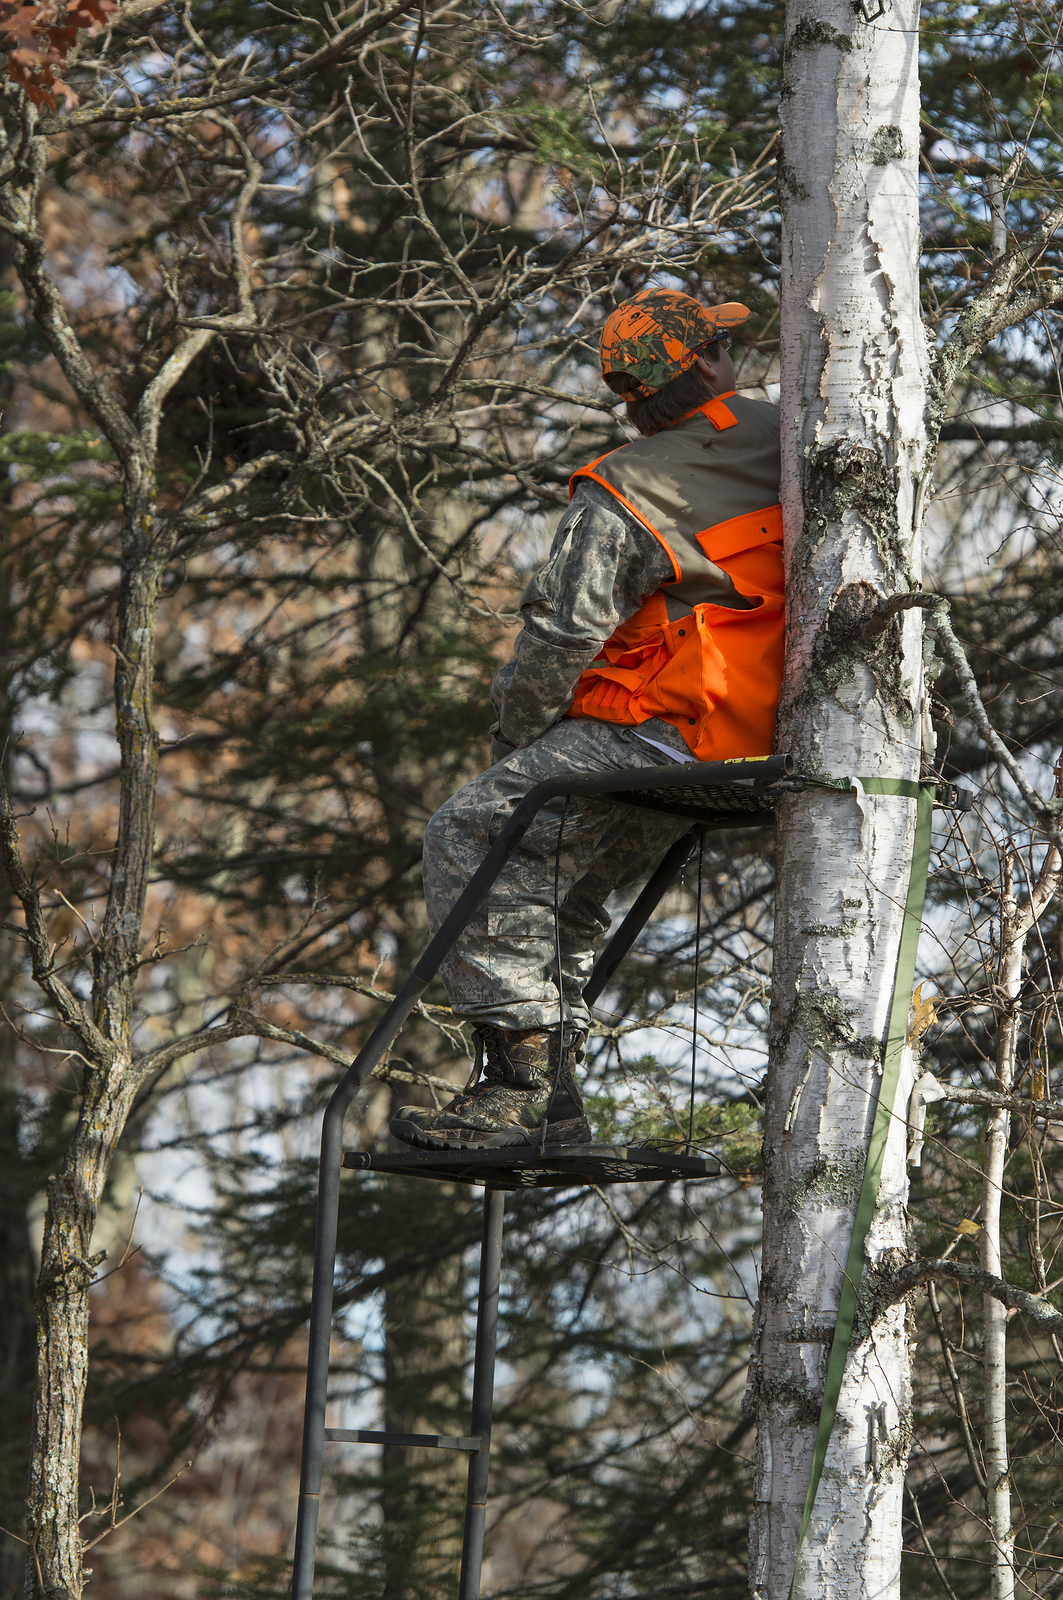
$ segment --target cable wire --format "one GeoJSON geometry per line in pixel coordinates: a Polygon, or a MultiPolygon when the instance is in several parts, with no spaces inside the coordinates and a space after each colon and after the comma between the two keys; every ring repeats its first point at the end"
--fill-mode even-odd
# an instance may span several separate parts
{"type": "Polygon", "coordinates": [[[696,904],[696,921],[694,967],[692,1044],[688,1128],[686,1151],[690,1154],[693,1146],[694,1128],[698,1023],[698,1009],[700,966],[702,902],[703,861],[705,830],[702,826],[698,831],[698,862],[696,904]]]}

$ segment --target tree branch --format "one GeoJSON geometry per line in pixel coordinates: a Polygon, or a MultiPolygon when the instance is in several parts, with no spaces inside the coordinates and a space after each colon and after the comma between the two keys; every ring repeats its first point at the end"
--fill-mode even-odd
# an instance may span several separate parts
{"type": "Polygon", "coordinates": [[[156,448],[163,403],[169,393],[199,355],[211,342],[218,331],[253,328],[256,318],[252,295],[251,273],[243,238],[247,209],[261,182],[262,168],[236,126],[227,118],[217,118],[218,123],[226,129],[239,147],[245,163],[246,177],[234,204],[229,223],[233,269],[240,309],[232,314],[214,319],[210,327],[200,326],[188,334],[183,342],[169,357],[144,392],[139,404],[137,418],[144,444],[153,456],[156,448]]]}
{"type": "Polygon", "coordinates": [[[1010,1309],[1020,1312],[1048,1331],[1063,1332],[1063,1312],[1058,1311],[1047,1299],[1009,1284],[1004,1280],[980,1268],[945,1259],[917,1259],[875,1284],[874,1305],[876,1314],[902,1300],[915,1289],[933,1281],[955,1280],[991,1296],[1010,1309]]]}
{"type": "Polygon", "coordinates": [[[56,974],[39,892],[26,871],[21,852],[21,844],[4,774],[0,766],[0,857],[13,891],[22,906],[26,922],[26,930],[19,930],[29,946],[34,980],[56,1009],[62,1021],[76,1033],[87,1055],[95,1065],[106,1065],[112,1053],[111,1047],[94,1025],[83,1003],[56,974]]]}
{"type": "Polygon", "coordinates": [[[965,705],[984,739],[988,749],[1006,769],[1031,811],[1042,820],[1053,843],[1063,851],[1063,842],[1058,827],[1059,801],[1047,801],[1032,789],[1004,742],[991,723],[980,696],[975,678],[963,648],[951,625],[947,596],[917,590],[883,599],[864,631],[865,638],[872,639],[881,633],[889,619],[900,612],[915,608],[931,612],[930,620],[939,637],[944,655],[959,679],[965,705]]]}
{"type": "Polygon", "coordinates": [[[151,1075],[159,1073],[178,1060],[212,1047],[239,1038],[247,1037],[253,1032],[242,1020],[201,1029],[172,1040],[169,1044],[158,1047],[136,1061],[134,1065],[134,1071],[138,1082],[151,1075]]]}
{"type": "Polygon", "coordinates": [[[32,123],[36,111],[27,103],[24,115],[30,171],[18,187],[8,180],[0,191],[0,229],[10,237],[15,264],[33,315],[61,369],[83,405],[108,438],[124,467],[139,474],[133,423],[112,391],[91,365],[65,311],[59,291],[45,269],[46,246],[37,218],[37,196],[47,157],[46,143],[32,123]]]}
{"type": "Polygon", "coordinates": [[[240,150],[244,161],[246,176],[233,207],[229,223],[230,242],[234,275],[236,283],[242,326],[252,326],[256,319],[252,291],[252,277],[243,235],[248,208],[258,189],[263,175],[262,166],[236,124],[228,117],[216,119],[228,131],[240,150]]]}
{"type": "Polygon", "coordinates": [[[288,1044],[325,1059],[346,1071],[353,1061],[350,1051],[343,1051],[332,1045],[297,1030],[283,1028],[247,1011],[239,1010],[236,1014],[243,1022],[245,1035],[251,1035],[288,1044]]]}
{"type": "Polygon", "coordinates": [[[942,1084],[944,1100],[959,1104],[965,1104],[1007,1110],[1017,1115],[1057,1123],[1063,1122],[1063,1103],[1050,1100],[1041,1101],[979,1088],[951,1087],[942,1084]]]}
{"type": "Polygon", "coordinates": [[[948,397],[959,374],[987,343],[1010,326],[1034,312],[1063,304],[1063,284],[1058,281],[1038,283],[1037,293],[1014,298],[1015,287],[1020,276],[1044,250],[1063,223],[1063,203],[1052,208],[1026,242],[1012,249],[998,261],[982,287],[966,302],[953,329],[932,359],[929,381],[930,403],[929,407],[931,448],[944,418],[948,397]]]}
{"type": "MultiPolygon", "coordinates": [[[[134,1071],[138,1081],[160,1073],[179,1059],[239,1038],[260,1037],[287,1043],[320,1056],[345,1070],[351,1065],[352,1055],[300,1032],[282,1028],[242,1010],[237,1013],[239,1020],[198,1030],[158,1048],[136,1061],[134,1071]]],[[[422,1084],[453,1093],[455,1084],[451,1081],[394,1061],[378,1063],[372,1076],[384,1082],[392,1081],[422,1084]]]]}
{"type": "Polygon", "coordinates": [[[1063,420],[1042,420],[1008,426],[980,426],[971,423],[953,422],[947,423],[940,429],[939,438],[942,442],[975,442],[980,443],[1003,442],[1017,443],[1049,441],[1058,438],[1063,432],[1063,420]]]}
{"type": "Polygon", "coordinates": [[[45,136],[67,133],[71,128],[100,123],[127,125],[176,118],[196,118],[211,109],[254,97],[300,82],[341,57],[349,50],[419,4],[422,0],[399,0],[391,9],[375,13],[368,21],[345,29],[330,43],[301,61],[293,63],[276,73],[256,79],[239,77],[227,88],[204,94],[182,96],[161,105],[140,103],[130,106],[103,108],[88,106],[69,115],[54,115],[41,119],[39,130],[45,136]]]}

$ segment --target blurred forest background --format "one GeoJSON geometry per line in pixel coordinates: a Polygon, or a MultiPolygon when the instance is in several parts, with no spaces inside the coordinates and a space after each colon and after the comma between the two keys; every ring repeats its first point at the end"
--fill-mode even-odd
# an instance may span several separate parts
{"type": "MultiPolygon", "coordinates": [[[[37,203],[45,266],[93,368],[134,408],[163,360],[198,329],[214,332],[165,400],[159,437],[158,512],[173,525],[155,647],[160,790],[135,1027],[141,1053],[254,1010],[254,1026],[186,1056],[171,1049],[140,1086],[99,1218],[83,1487],[93,1596],[283,1595],[294,1517],[314,1202],[316,1112],[425,936],[419,886],[420,834],[434,807],[485,763],[489,679],[512,638],[521,583],[547,548],[571,471],[628,437],[595,366],[596,328],[612,307],[652,279],[753,308],[735,349],[740,389],[777,397],[777,110],[785,85],[781,7],[760,0],[560,0],[287,11],[264,0],[130,0],[73,50],[45,117],[49,156],[37,203]],[[364,20],[361,38],[330,55],[329,43],[364,20]],[[198,106],[161,113],[193,88],[198,106]]],[[[714,836],[707,850],[697,1064],[699,1140],[721,1147],[731,1176],[715,1184],[516,1196],[509,1205],[488,1592],[512,1597],[745,1595],[751,1423],[741,1407],[758,1273],[758,1117],[770,972],[772,839],[752,830],[714,836]]],[[[114,621],[124,575],[114,451],[62,372],[0,231],[3,559],[0,569],[4,766],[68,985],[89,983],[117,822],[114,621]]],[[[933,1106],[911,1211],[921,1253],[976,1261],[984,1113],[1001,1027],[1019,1016],[1019,1090],[1045,1105],[1012,1128],[1004,1222],[1009,1280],[1051,1292],[1059,1268],[1063,919],[1053,903],[1030,933],[1018,992],[997,977],[1002,875],[1035,871],[1041,847],[943,671],[933,690],[940,772],[979,793],[963,824],[939,812],[922,970],[924,1065],[967,1097],[933,1106]]],[[[1063,743],[1063,396],[1051,321],[1033,317],[995,344],[953,397],[928,524],[927,587],[946,592],[990,715],[1036,787],[1050,795],[1063,743]]],[[[1051,6],[933,0],[923,14],[925,316],[933,338],[947,331],[966,292],[1035,221],[1063,175],[1059,18],[1051,6]]],[[[343,1203],[334,1388],[339,1425],[465,1432],[476,1194],[352,1176],[343,1203]]],[[[0,1593],[21,1594],[25,1464],[35,1360],[34,1285],[46,1180],[71,1134],[82,1065],[75,1043],[32,986],[13,897],[0,923],[0,1593]]],[[[944,1283],[921,1295],[904,1594],[980,1596],[986,1563],[979,1297],[944,1283]]],[[[336,1447],[319,1582],[349,1600],[419,1600],[445,1592],[459,1553],[463,1465],[336,1447]]],[[[602,1005],[589,1068],[600,1135],[668,1131],[691,1055],[692,883],[670,899],[602,1005]]],[[[1028,1592],[1063,1593],[1057,1340],[1017,1314],[1009,1338],[1017,1541],[1028,1592]]],[[[348,1143],[380,1144],[394,1098],[447,1093],[468,1071],[466,1044],[436,991],[401,1040],[348,1143]]],[[[8,144],[18,139],[20,90],[3,87],[8,144]]]]}

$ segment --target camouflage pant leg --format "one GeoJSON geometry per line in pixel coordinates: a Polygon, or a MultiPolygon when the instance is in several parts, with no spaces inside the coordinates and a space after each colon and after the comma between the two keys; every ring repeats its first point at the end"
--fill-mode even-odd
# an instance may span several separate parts
{"type": "MultiPolygon", "coordinates": [[[[511,1029],[556,1026],[560,1015],[554,932],[555,857],[564,799],[555,799],[543,807],[441,968],[441,976],[456,1013],[511,1029]]],[[[667,758],[639,741],[631,729],[591,719],[564,719],[529,746],[497,764],[446,802],[430,821],[424,840],[424,884],[430,924],[434,933],[520,801],[537,782],[561,775],[645,770],[667,765],[667,758]]],[[[565,814],[560,856],[559,897],[565,1020],[584,1028],[590,1020],[581,992],[609,924],[603,903],[613,890],[636,881],[653,857],[690,828],[688,821],[591,798],[572,798],[565,814]]]]}

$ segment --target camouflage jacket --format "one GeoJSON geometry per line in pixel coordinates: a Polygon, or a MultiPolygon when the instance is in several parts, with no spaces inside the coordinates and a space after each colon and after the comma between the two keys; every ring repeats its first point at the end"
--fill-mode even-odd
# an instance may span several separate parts
{"type": "MultiPolygon", "coordinates": [[[[524,748],[567,713],[580,673],[597,657],[604,642],[665,584],[674,588],[675,571],[668,550],[608,489],[589,479],[577,479],[573,498],[558,527],[547,561],[526,587],[520,601],[523,623],[511,660],[494,676],[491,695],[497,718],[491,729],[493,760],[502,759],[510,748],[524,748]]],[[[708,563],[715,577],[701,577],[698,599],[718,598],[725,605],[742,605],[727,574],[708,563]]],[[[665,728],[664,737],[682,749],[682,738],[665,728]]],[[[690,601],[677,598],[668,609],[688,610],[690,601]]]]}
{"type": "Polygon", "coordinates": [[[495,759],[505,753],[504,746],[524,748],[563,716],[571,703],[577,679],[615,628],[638,610],[646,598],[674,577],[669,556],[656,537],[606,490],[591,481],[579,485],[559,525],[546,562],[526,586],[520,601],[523,624],[511,659],[495,676],[490,693],[497,717],[491,731],[495,759]]]}

